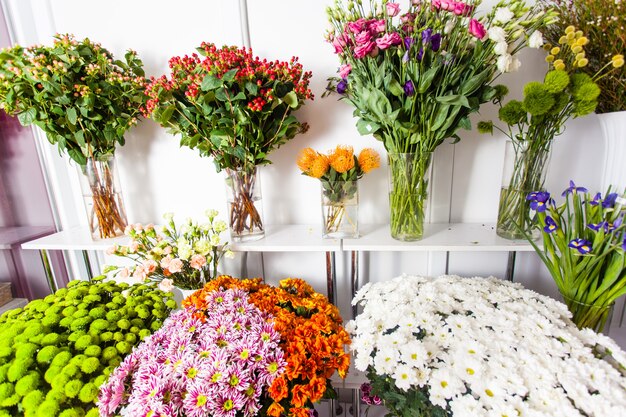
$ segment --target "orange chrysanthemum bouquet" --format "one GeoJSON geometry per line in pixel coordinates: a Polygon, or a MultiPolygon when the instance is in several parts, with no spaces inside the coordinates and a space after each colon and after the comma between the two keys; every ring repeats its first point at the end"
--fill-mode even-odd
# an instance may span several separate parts
{"type": "MultiPolygon", "coordinates": [[[[305,281],[298,279],[284,279],[275,287],[265,284],[259,279],[237,279],[227,276],[221,276],[183,301],[183,307],[203,323],[216,320],[214,310],[216,303],[228,305],[246,299],[249,304],[265,318],[268,327],[261,336],[274,340],[273,331],[279,335],[277,342],[278,349],[272,351],[275,357],[267,367],[267,372],[260,370],[260,374],[268,373],[268,378],[261,378],[258,386],[249,385],[249,391],[258,397],[260,409],[259,415],[274,417],[309,417],[313,404],[324,398],[334,398],[334,390],[329,379],[336,372],[343,378],[349,368],[350,356],[343,348],[351,342],[337,308],[323,295],[314,291],[305,281]]],[[[260,362],[265,359],[263,351],[244,350],[239,354],[260,362]]],[[[227,343],[226,338],[218,338],[218,343],[227,343]]],[[[245,321],[238,324],[245,326],[245,321]]]]}
{"type": "Polygon", "coordinates": [[[339,145],[328,154],[321,154],[310,148],[304,148],[296,162],[304,175],[310,176],[321,180],[322,194],[323,237],[334,238],[358,237],[358,193],[357,180],[367,173],[380,166],[380,157],[376,151],[369,148],[363,149],[357,157],[350,146],[339,145]]]}

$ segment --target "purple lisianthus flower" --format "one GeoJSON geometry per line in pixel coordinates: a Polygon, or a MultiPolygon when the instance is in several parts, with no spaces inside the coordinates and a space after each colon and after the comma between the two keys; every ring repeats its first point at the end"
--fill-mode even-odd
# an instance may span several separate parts
{"type": "Polygon", "coordinates": [[[414,43],[415,43],[415,39],[411,37],[405,37],[404,40],[404,44],[406,49],[409,50],[414,43]]]}
{"type": "Polygon", "coordinates": [[[599,192],[597,193],[596,193],[592,200],[588,202],[593,206],[596,206],[600,204],[601,198],[601,193],[599,192]]]}
{"type": "Polygon", "coordinates": [[[346,79],[342,79],[337,85],[336,87],[336,91],[340,94],[344,94],[347,89],[348,84],[346,79]]]}
{"type": "Polygon", "coordinates": [[[436,52],[440,49],[442,36],[441,35],[440,33],[435,33],[437,34],[432,35],[431,40],[431,49],[435,52],[436,52]]]}
{"type": "Polygon", "coordinates": [[[548,216],[546,216],[545,221],[545,225],[543,229],[546,233],[551,233],[558,229],[558,227],[556,223],[552,217],[548,216]]]}
{"type": "Polygon", "coordinates": [[[549,192],[538,192],[532,193],[526,199],[531,201],[530,208],[538,212],[545,212],[547,205],[551,200],[549,192]]]}
{"type": "Polygon", "coordinates": [[[410,57],[409,55],[409,51],[407,50],[404,54],[402,60],[403,63],[405,63],[409,62],[410,57]]]}
{"type": "Polygon", "coordinates": [[[586,239],[578,238],[570,241],[568,245],[571,248],[575,249],[581,254],[585,254],[589,253],[592,249],[592,243],[586,239]]]}
{"type": "Polygon", "coordinates": [[[582,187],[577,187],[573,181],[571,179],[570,181],[570,187],[563,191],[562,196],[565,196],[570,193],[582,192],[586,192],[588,191],[586,188],[582,187]]]}
{"type": "Polygon", "coordinates": [[[422,60],[424,52],[423,48],[420,48],[420,49],[417,54],[417,60],[420,61],[422,60]]]}
{"type": "Polygon", "coordinates": [[[422,43],[424,44],[428,44],[431,41],[432,33],[433,32],[431,28],[428,28],[421,32],[422,43]]]}
{"type": "Polygon", "coordinates": [[[623,242],[621,246],[624,251],[626,251],[626,235],[623,240],[623,242]]]}
{"type": "Polygon", "coordinates": [[[412,81],[410,80],[404,84],[404,91],[407,96],[411,96],[414,95],[415,91],[414,85],[412,81]]]}
{"type": "Polygon", "coordinates": [[[613,208],[617,199],[618,195],[617,193],[609,193],[604,199],[602,202],[602,207],[605,208],[613,208]]]}

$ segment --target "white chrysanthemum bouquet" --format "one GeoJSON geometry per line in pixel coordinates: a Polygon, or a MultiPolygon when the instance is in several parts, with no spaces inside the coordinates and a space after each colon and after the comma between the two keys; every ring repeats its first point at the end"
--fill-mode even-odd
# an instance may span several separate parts
{"type": "Polygon", "coordinates": [[[626,414],[626,355],[611,339],[588,330],[579,331],[567,318],[571,316],[565,305],[526,289],[520,285],[492,278],[463,278],[455,276],[443,276],[433,279],[411,276],[401,276],[391,281],[366,285],[356,296],[352,303],[363,305],[363,312],[347,326],[353,337],[351,347],[354,352],[356,369],[367,371],[371,384],[363,387],[367,403],[383,403],[395,416],[444,416],[614,416],[626,414]]]}

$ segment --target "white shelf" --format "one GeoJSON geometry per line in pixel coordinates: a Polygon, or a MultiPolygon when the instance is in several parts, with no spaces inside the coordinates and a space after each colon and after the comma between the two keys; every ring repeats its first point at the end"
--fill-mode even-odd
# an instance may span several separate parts
{"type": "Polygon", "coordinates": [[[336,252],[341,251],[341,239],[326,239],[322,238],[321,226],[303,225],[267,225],[265,232],[265,238],[254,241],[236,243],[231,241],[230,246],[233,251],[242,252],[336,252]]]}
{"type": "Polygon", "coordinates": [[[483,223],[431,223],[426,225],[423,239],[413,242],[402,242],[392,238],[389,225],[359,225],[361,237],[357,239],[344,239],[342,243],[343,250],[350,251],[381,251],[404,252],[427,251],[534,251],[532,246],[527,240],[507,240],[496,235],[495,224],[483,223]]]}
{"type": "Polygon", "coordinates": [[[14,245],[34,239],[54,232],[54,228],[49,226],[20,226],[16,227],[0,227],[0,249],[4,250],[11,249],[14,245]]]}
{"type": "Polygon", "coordinates": [[[115,244],[128,244],[130,241],[130,237],[124,236],[109,239],[93,240],[87,227],[82,228],[74,228],[56,233],[34,240],[22,244],[22,249],[37,250],[86,250],[103,251],[115,244]]]}

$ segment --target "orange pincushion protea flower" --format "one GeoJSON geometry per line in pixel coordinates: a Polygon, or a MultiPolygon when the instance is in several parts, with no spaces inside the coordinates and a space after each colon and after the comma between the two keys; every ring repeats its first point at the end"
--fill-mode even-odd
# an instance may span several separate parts
{"type": "Polygon", "coordinates": [[[297,164],[300,169],[304,172],[309,172],[315,160],[318,156],[318,153],[309,147],[302,150],[299,155],[297,160],[297,164]]]}
{"type": "Polygon", "coordinates": [[[329,161],[327,155],[318,154],[316,158],[313,162],[307,174],[315,178],[320,178],[324,176],[328,172],[329,168],[329,161]]]}
{"type": "Polygon", "coordinates": [[[350,363],[350,355],[343,350],[350,342],[349,335],[342,326],[343,322],[336,306],[332,305],[325,296],[314,291],[312,287],[301,279],[289,278],[281,281],[278,287],[273,287],[263,283],[260,279],[248,279],[240,280],[227,276],[222,276],[208,283],[201,289],[183,301],[183,307],[195,310],[198,317],[204,319],[207,313],[204,309],[207,305],[204,301],[212,292],[222,289],[240,288],[249,293],[249,301],[259,309],[271,315],[274,327],[281,335],[280,347],[283,351],[287,366],[284,374],[275,380],[268,391],[271,401],[267,413],[270,417],[281,417],[287,409],[289,417],[308,417],[308,411],[314,402],[321,400],[328,390],[333,390],[329,380],[336,370],[341,377],[345,377],[350,363]]]}
{"type": "Polygon", "coordinates": [[[329,156],[329,161],[330,165],[336,172],[341,174],[346,172],[355,167],[353,148],[350,146],[346,146],[338,145],[335,149],[329,156]]]}
{"type": "Polygon", "coordinates": [[[361,151],[358,157],[358,163],[361,169],[365,173],[367,173],[379,167],[380,167],[380,157],[378,153],[374,150],[370,148],[366,148],[361,151]]]}

